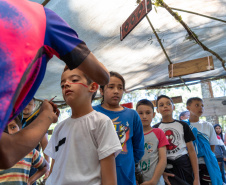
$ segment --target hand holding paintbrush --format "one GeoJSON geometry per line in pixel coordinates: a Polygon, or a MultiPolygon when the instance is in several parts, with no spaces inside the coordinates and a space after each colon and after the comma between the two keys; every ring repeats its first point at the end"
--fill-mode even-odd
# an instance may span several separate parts
{"type": "MultiPolygon", "coordinates": [[[[59,109],[58,111],[57,106],[51,101],[57,96],[54,97],[48,101],[52,106],[53,108],[54,114],[55,112],[58,118],[59,115],[59,109]]],[[[42,103],[38,109],[38,110],[33,113],[26,121],[27,122],[40,112],[41,107],[43,103],[42,103]]]]}

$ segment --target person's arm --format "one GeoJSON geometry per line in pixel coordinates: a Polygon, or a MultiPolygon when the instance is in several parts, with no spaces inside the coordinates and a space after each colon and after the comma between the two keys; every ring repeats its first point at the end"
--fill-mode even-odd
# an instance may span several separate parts
{"type": "MultiPolygon", "coordinates": [[[[40,143],[42,148],[42,151],[44,151],[48,143],[48,133],[46,133],[42,139],[40,143]]],[[[44,153],[45,160],[49,163],[50,163],[50,157],[44,153]]]]}
{"type": "MultiPolygon", "coordinates": [[[[40,143],[42,148],[42,151],[44,151],[48,143],[48,133],[46,133],[42,139],[40,143]]],[[[43,152],[45,160],[50,164],[50,157],[43,152]]],[[[45,174],[44,179],[48,178],[50,170],[48,169],[45,174]]]]}
{"type": "Polygon", "coordinates": [[[50,172],[49,173],[49,177],[51,175],[54,165],[55,161],[56,160],[52,159],[51,164],[50,172]]]}
{"type": "Polygon", "coordinates": [[[210,145],[212,153],[213,152],[215,151],[215,145],[210,145]]]}
{"type": "Polygon", "coordinates": [[[109,73],[105,66],[100,62],[98,60],[93,54],[93,53],[90,52],[90,53],[85,59],[78,67],[78,69],[80,69],[82,71],[95,82],[101,85],[105,85],[108,84],[109,80],[109,73]]]}
{"type": "Polygon", "coordinates": [[[194,146],[192,141],[188,142],[186,144],[188,152],[192,167],[194,175],[194,178],[193,185],[200,185],[199,177],[199,173],[198,162],[197,155],[195,151],[194,146]]]}
{"type": "Polygon", "coordinates": [[[58,110],[56,105],[51,102],[48,102],[48,100],[45,100],[40,110],[40,114],[39,115],[30,125],[16,133],[12,135],[7,134],[3,133],[1,138],[0,141],[0,169],[6,169],[11,167],[15,164],[25,156],[33,149],[34,149],[43,137],[51,124],[57,122],[57,121],[59,114],[59,110],[58,110]]]}
{"type": "Polygon", "coordinates": [[[43,165],[44,165],[42,168],[37,170],[36,173],[31,176],[28,180],[28,181],[27,185],[31,185],[37,180],[45,174],[49,168],[49,166],[48,162],[44,159],[43,165]]]}
{"type": "Polygon", "coordinates": [[[166,146],[164,146],[158,149],[159,153],[159,160],[154,172],[152,179],[149,181],[145,181],[147,182],[142,183],[142,185],[155,185],[157,184],[165,169],[167,163],[166,152],[166,146]]]}
{"type": "Polygon", "coordinates": [[[135,116],[134,114],[133,130],[133,134],[132,141],[133,145],[134,159],[135,163],[138,163],[140,161],[144,154],[144,139],[143,128],[142,123],[138,114],[135,110],[134,112],[135,116]]]}
{"type": "Polygon", "coordinates": [[[117,185],[117,181],[116,170],[115,158],[114,154],[111,154],[111,155],[101,160],[100,159],[101,173],[102,183],[100,184],[105,185],[117,185]]]}

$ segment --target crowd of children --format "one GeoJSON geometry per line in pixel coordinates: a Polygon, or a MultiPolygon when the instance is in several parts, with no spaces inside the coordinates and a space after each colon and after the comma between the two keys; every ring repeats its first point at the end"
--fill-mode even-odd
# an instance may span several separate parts
{"type": "MultiPolygon", "coordinates": [[[[187,104],[187,111],[181,113],[179,120],[173,119],[173,112],[175,109],[172,99],[165,95],[158,96],[156,103],[156,110],[161,116],[161,122],[151,126],[152,121],[156,114],[154,104],[145,98],[136,103],[136,111],[120,105],[125,89],[125,80],[118,72],[110,72],[110,80],[108,84],[100,87],[100,93],[102,97],[102,104],[92,107],[91,104],[98,88],[97,83],[93,82],[88,76],[78,69],[71,70],[66,66],[61,77],[61,83],[62,93],[65,101],[72,108],[72,116],[63,121],[56,126],[49,142],[44,152],[52,158],[50,173],[45,185],[60,185],[67,184],[90,185],[135,185],[139,184],[146,185],[211,185],[222,185],[225,181],[224,162],[223,160],[226,153],[224,146],[221,126],[219,124],[214,127],[210,123],[200,120],[203,110],[203,100],[197,97],[188,99],[187,104]],[[136,178],[136,165],[141,168],[143,177],[142,182],[138,182],[136,178]]],[[[23,179],[18,179],[17,174],[26,172],[17,172],[17,168],[24,169],[17,165],[8,170],[0,171],[0,182],[8,182],[9,177],[13,182],[21,181],[29,184],[45,173],[48,164],[35,149],[29,155],[32,160],[28,160],[29,166],[23,179]],[[31,164],[38,169],[38,173],[29,179],[28,176],[31,164]]],[[[11,135],[9,128],[11,124],[9,124],[6,130],[11,135]]],[[[22,161],[26,161],[28,157],[26,156],[22,161]]]]}

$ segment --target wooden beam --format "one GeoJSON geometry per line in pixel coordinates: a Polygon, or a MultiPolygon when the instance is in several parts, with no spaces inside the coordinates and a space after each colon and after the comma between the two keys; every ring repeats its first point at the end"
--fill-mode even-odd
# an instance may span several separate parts
{"type": "Polygon", "coordinates": [[[202,72],[210,70],[214,70],[214,67],[213,60],[212,56],[208,56],[208,57],[201,58],[193,60],[183,62],[179,63],[171,64],[168,66],[169,74],[169,78],[181,76],[195,73],[202,72]]]}
{"type": "Polygon", "coordinates": [[[204,107],[204,111],[202,116],[221,116],[226,115],[226,97],[219,97],[217,98],[204,98],[203,101],[204,107]]]}
{"type": "Polygon", "coordinates": [[[151,0],[143,0],[137,7],[133,12],[127,19],[120,28],[120,37],[121,41],[132,31],[145,16],[146,15],[151,11],[152,7],[151,0]]]}
{"type": "MultiPolygon", "coordinates": [[[[176,97],[171,97],[172,100],[174,104],[181,103],[183,103],[182,96],[178,96],[176,97]]],[[[154,107],[158,107],[156,105],[156,100],[152,100],[151,102],[153,103],[154,107]]]]}

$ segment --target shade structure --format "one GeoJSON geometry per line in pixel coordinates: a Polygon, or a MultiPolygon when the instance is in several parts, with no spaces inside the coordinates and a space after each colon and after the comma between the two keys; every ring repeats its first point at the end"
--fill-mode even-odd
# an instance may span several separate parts
{"type": "MultiPolygon", "coordinates": [[[[112,1],[108,0],[84,0],[80,1],[74,0],[51,0],[45,7],[54,11],[64,19],[71,27],[75,29],[81,39],[84,40],[90,49],[103,64],[107,67],[109,71],[116,71],[123,75],[126,81],[126,88],[128,91],[150,87],[159,87],[171,85],[177,85],[182,83],[180,77],[169,78],[168,71],[169,62],[165,56],[146,18],[144,18],[128,36],[122,41],[120,41],[120,27],[137,6],[136,0],[116,0],[112,1]]],[[[191,82],[199,80],[219,78],[226,76],[226,72],[222,67],[221,63],[216,57],[205,51],[192,40],[186,39],[187,33],[185,30],[164,8],[158,7],[156,12],[153,7],[148,16],[156,30],[172,63],[177,63],[204,57],[209,56],[213,56],[215,70],[187,75],[182,77],[185,82],[191,82]]],[[[192,30],[205,45],[217,53],[224,59],[226,59],[226,23],[192,14],[176,11],[181,15],[183,20],[192,30]]],[[[185,1],[177,0],[165,0],[165,3],[171,7],[183,9],[218,18],[226,21],[226,0],[210,0],[212,1],[196,0],[185,1]]],[[[62,71],[64,67],[64,63],[55,57],[49,61],[49,62],[44,80],[36,94],[35,97],[41,99],[50,99],[56,95],[58,101],[63,100],[60,87],[60,80],[62,71]]],[[[41,4],[44,0],[36,0],[34,1],[41,4]]]]}

